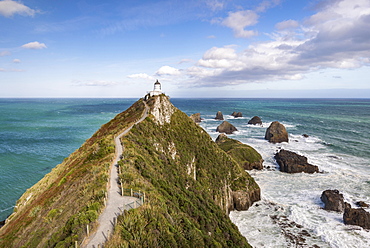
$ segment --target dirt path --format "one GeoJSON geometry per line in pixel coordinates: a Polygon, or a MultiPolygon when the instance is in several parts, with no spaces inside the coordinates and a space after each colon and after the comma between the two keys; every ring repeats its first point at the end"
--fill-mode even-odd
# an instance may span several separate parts
{"type": "Polygon", "coordinates": [[[103,245],[108,239],[113,230],[116,218],[120,215],[123,209],[126,205],[139,200],[138,198],[126,196],[121,196],[121,191],[119,187],[118,179],[118,175],[117,164],[123,152],[123,146],[120,141],[121,137],[129,132],[134,125],[139,123],[144,120],[147,116],[149,111],[149,107],[144,102],[145,106],[145,110],[143,116],[131,126],[126,129],[114,138],[115,144],[115,158],[111,164],[108,194],[106,206],[101,214],[98,219],[99,226],[96,232],[91,234],[89,238],[84,243],[83,247],[88,248],[98,248],[98,245],[103,248],[103,245]]]}

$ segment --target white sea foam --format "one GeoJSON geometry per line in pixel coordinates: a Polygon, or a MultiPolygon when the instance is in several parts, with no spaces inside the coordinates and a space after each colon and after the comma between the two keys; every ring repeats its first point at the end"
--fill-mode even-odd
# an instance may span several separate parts
{"type": "MultiPolygon", "coordinates": [[[[299,134],[291,134],[290,130],[295,130],[296,124],[282,123],[287,127],[289,134],[289,143],[272,144],[264,139],[265,130],[272,123],[265,123],[261,126],[248,125],[245,120],[236,127],[240,130],[229,136],[253,147],[263,156],[265,169],[261,171],[254,170],[249,172],[255,179],[261,188],[262,200],[256,203],[247,211],[234,211],[230,213],[230,217],[242,233],[254,247],[311,247],[315,245],[322,247],[356,247],[361,248],[370,247],[370,232],[359,227],[343,225],[342,213],[330,212],[323,210],[323,204],[320,198],[322,192],[327,189],[338,189],[344,196],[345,200],[354,207],[357,201],[370,202],[370,181],[367,177],[370,173],[369,164],[365,159],[335,152],[331,148],[326,141],[314,136],[305,137],[299,134]],[[317,165],[322,173],[308,174],[304,173],[290,174],[279,172],[277,164],[273,157],[276,152],[281,149],[286,149],[307,157],[309,163],[317,165]],[[305,239],[300,245],[295,242],[293,237],[305,239]]],[[[218,136],[214,122],[207,121],[202,124],[214,139],[218,136]]]]}

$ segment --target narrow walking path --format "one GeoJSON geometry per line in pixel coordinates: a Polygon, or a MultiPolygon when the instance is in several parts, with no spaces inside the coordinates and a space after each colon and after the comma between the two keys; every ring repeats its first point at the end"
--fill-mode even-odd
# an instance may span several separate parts
{"type": "Polygon", "coordinates": [[[101,214],[98,219],[98,227],[96,232],[90,235],[90,236],[83,247],[88,248],[98,248],[98,246],[103,247],[103,245],[108,239],[111,233],[113,232],[116,218],[120,215],[124,206],[133,202],[138,201],[138,198],[134,197],[124,196],[121,195],[121,191],[119,187],[119,180],[118,175],[117,164],[120,159],[123,152],[123,146],[121,143],[120,138],[124,135],[128,133],[134,125],[139,123],[144,120],[148,116],[149,108],[144,101],[145,106],[145,110],[142,117],[132,125],[115,137],[115,157],[111,165],[110,172],[109,186],[107,199],[105,208],[101,214]]]}

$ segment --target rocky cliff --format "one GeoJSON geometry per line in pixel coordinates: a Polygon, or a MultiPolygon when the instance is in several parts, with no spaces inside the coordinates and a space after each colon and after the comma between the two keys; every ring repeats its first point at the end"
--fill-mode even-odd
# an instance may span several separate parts
{"type": "MultiPolygon", "coordinates": [[[[128,134],[122,137],[121,141],[124,146],[123,158],[119,164],[121,171],[120,177],[124,183],[124,187],[145,192],[147,200],[142,207],[128,211],[124,215],[119,217],[115,231],[105,247],[159,247],[163,246],[186,247],[226,246],[239,247],[249,247],[248,243],[228,217],[228,211],[235,209],[245,209],[251,204],[250,200],[260,189],[253,179],[228,155],[217,146],[206,132],[182,112],[173,106],[165,95],[159,95],[148,99],[146,104],[150,106],[150,114],[145,120],[134,126],[128,134]]],[[[108,178],[109,165],[114,155],[114,146],[113,137],[140,117],[145,107],[142,99],[102,127],[80,148],[25,193],[19,200],[14,212],[0,232],[0,247],[69,247],[81,242],[85,237],[86,223],[93,227],[104,205],[104,199],[108,178]]]]}
{"type": "Polygon", "coordinates": [[[147,103],[151,108],[151,113],[147,119],[134,127],[129,134],[122,139],[125,148],[123,154],[124,160],[120,165],[122,169],[122,178],[132,178],[124,187],[131,187],[145,191],[150,203],[127,213],[119,219],[119,229],[109,242],[108,247],[116,247],[121,244],[125,246],[158,247],[166,246],[183,247],[194,247],[225,246],[245,247],[249,246],[237,229],[230,221],[228,217],[228,211],[236,209],[243,210],[249,207],[256,193],[259,197],[259,187],[251,177],[230,157],[215,144],[207,133],[187,116],[172,105],[165,95],[150,98],[147,103]],[[153,105],[161,109],[165,107],[168,111],[157,111],[152,115],[153,105]],[[159,120],[169,120],[164,122],[159,120]]]}

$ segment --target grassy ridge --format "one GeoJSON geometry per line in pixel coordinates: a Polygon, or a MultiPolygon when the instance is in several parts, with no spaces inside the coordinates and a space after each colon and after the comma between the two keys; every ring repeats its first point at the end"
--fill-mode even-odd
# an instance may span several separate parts
{"type": "Polygon", "coordinates": [[[107,185],[109,168],[115,154],[114,136],[123,129],[141,117],[144,109],[144,105],[141,100],[131,106],[128,110],[118,115],[111,121],[104,125],[77,150],[73,153],[35,185],[26,191],[18,201],[13,214],[9,218],[8,222],[0,231],[0,247],[67,247],[74,246],[75,241],[81,242],[85,235],[86,224],[90,224],[90,227],[94,227],[95,221],[103,208],[107,185]]]}
{"type": "MultiPolygon", "coordinates": [[[[147,103],[153,110],[158,99],[164,104],[170,104],[173,111],[171,122],[160,125],[152,114],[134,128],[121,140],[124,145],[124,159],[119,162],[122,172],[120,176],[125,188],[145,191],[148,201],[141,207],[127,212],[118,218],[118,225],[106,247],[251,247],[228,217],[227,212],[234,208],[232,192],[237,191],[252,192],[259,188],[253,179],[228,155],[216,145],[205,131],[194,123],[183,113],[171,105],[166,97],[163,95],[149,99],[147,103]]],[[[142,98],[125,111],[103,126],[77,150],[31,188],[27,190],[17,203],[17,207],[6,225],[0,229],[0,247],[74,247],[75,241],[81,242],[85,236],[86,223],[93,228],[104,204],[110,165],[114,157],[114,137],[141,117],[145,107],[142,98]]],[[[157,108],[158,114],[167,109],[157,108]]]]}
{"type": "Polygon", "coordinates": [[[261,155],[252,147],[237,140],[229,138],[225,135],[221,134],[216,140],[216,145],[217,143],[222,150],[223,150],[238,162],[240,166],[241,166],[245,169],[252,169],[253,165],[257,165],[262,168],[262,164],[263,160],[261,155]]]}
{"type": "Polygon", "coordinates": [[[250,247],[246,240],[227,216],[228,211],[234,207],[229,205],[231,191],[245,191],[252,190],[259,187],[254,180],[232,159],[214,143],[209,135],[182,112],[177,109],[171,117],[171,122],[163,125],[158,125],[152,116],[135,126],[127,136],[123,137],[124,148],[124,159],[120,165],[123,172],[120,176],[125,183],[124,187],[145,191],[149,202],[140,208],[128,211],[125,215],[119,218],[117,227],[113,237],[106,246],[109,247],[250,247]]]}

